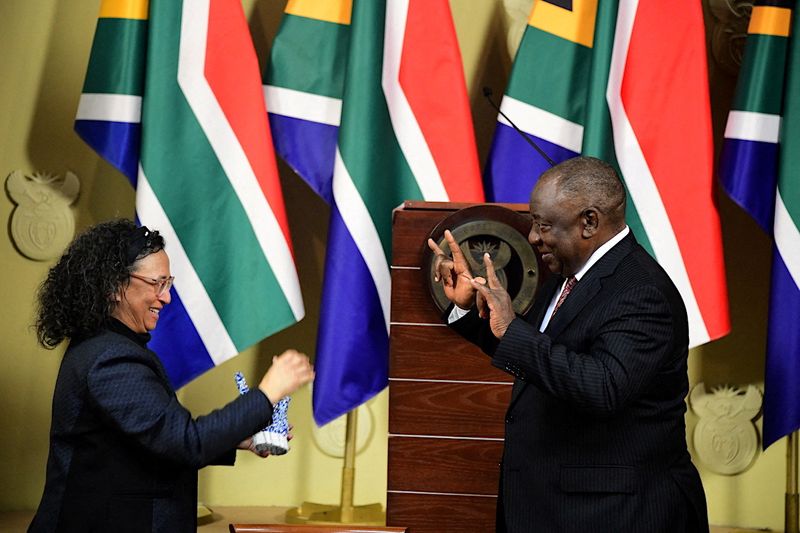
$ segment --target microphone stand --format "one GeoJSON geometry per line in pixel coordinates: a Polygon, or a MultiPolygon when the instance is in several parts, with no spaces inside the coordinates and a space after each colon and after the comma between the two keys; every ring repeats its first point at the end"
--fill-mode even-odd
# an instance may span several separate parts
{"type": "Polygon", "coordinates": [[[508,122],[525,141],[537,151],[549,164],[552,167],[556,165],[555,161],[550,158],[530,137],[527,133],[523,132],[502,110],[492,99],[492,89],[487,86],[483,86],[483,94],[492,107],[497,110],[500,115],[508,121],[508,122]]]}
{"type": "Polygon", "coordinates": [[[785,501],[785,533],[798,533],[800,530],[799,520],[800,510],[800,497],[798,494],[798,438],[800,438],[800,432],[794,431],[787,436],[786,484],[785,501]]]}

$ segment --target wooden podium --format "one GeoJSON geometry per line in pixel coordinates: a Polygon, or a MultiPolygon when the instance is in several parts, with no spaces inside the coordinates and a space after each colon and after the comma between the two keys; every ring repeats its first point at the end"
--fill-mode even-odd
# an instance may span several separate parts
{"type": "MultiPolygon", "coordinates": [[[[447,327],[428,291],[426,255],[428,235],[443,219],[469,204],[407,202],[394,212],[390,343],[387,526],[405,526],[409,533],[484,533],[494,531],[499,469],[503,443],[505,413],[510,397],[513,377],[491,366],[489,357],[447,327]]],[[[508,208],[527,215],[529,206],[522,204],[504,204],[508,208]]]]}

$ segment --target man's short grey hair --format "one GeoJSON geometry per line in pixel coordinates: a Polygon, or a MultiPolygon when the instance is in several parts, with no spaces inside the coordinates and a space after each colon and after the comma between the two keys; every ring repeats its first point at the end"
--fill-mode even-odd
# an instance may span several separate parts
{"type": "Polygon", "coordinates": [[[592,206],[613,220],[623,221],[625,216],[626,194],[624,186],[613,166],[597,158],[585,156],[579,156],[565,161],[549,169],[542,174],[540,179],[555,179],[559,190],[559,194],[570,198],[584,200],[586,208],[592,206]]]}

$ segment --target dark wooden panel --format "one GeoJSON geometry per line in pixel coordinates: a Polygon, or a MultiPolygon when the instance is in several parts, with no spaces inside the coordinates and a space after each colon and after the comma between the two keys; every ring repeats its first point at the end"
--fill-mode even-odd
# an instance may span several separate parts
{"type": "Polygon", "coordinates": [[[391,330],[389,377],[404,378],[488,381],[513,382],[512,376],[492,366],[490,357],[482,352],[477,346],[465,340],[454,331],[446,327],[392,325],[391,330]]]}
{"type": "Polygon", "coordinates": [[[399,269],[392,269],[391,274],[392,285],[391,298],[391,322],[400,322],[440,324],[445,324],[442,314],[438,309],[431,296],[424,275],[421,270],[399,269]]]}
{"type": "Polygon", "coordinates": [[[388,490],[396,490],[430,492],[446,492],[467,494],[496,495],[499,478],[499,462],[502,456],[503,441],[497,441],[396,437],[390,437],[388,441],[388,480],[388,490]]]}
{"type": "MultiPolygon", "coordinates": [[[[428,293],[427,271],[393,268],[392,273],[392,322],[426,324],[432,326],[413,326],[393,325],[391,335],[392,375],[428,379],[500,381],[504,384],[473,384],[436,382],[390,381],[389,433],[502,438],[504,413],[511,394],[510,377],[490,366],[488,358],[449,329],[439,326],[444,320],[428,293]]],[[[420,483],[426,492],[457,491],[462,494],[474,490],[489,494],[495,494],[502,442],[498,441],[473,441],[461,439],[413,439],[394,436],[389,441],[389,487],[412,487],[420,483]]],[[[494,530],[495,497],[404,494],[390,492],[388,496],[387,525],[410,526],[409,533],[487,533],[494,530]]],[[[393,223],[393,267],[421,267],[427,253],[426,238],[442,220],[468,204],[406,202],[402,209],[395,211],[393,223]]],[[[505,205],[514,211],[527,212],[526,204],[505,205]]]]}
{"type": "Polygon", "coordinates": [[[491,533],[495,531],[496,497],[406,494],[389,492],[387,496],[387,524],[408,527],[408,533],[491,533]]]}
{"type": "Polygon", "coordinates": [[[504,415],[510,398],[512,386],[508,385],[482,384],[469,384],[438,382],[410,382],[390,380],[389,391],[389,432],[395,434],[411,434],[441,436],[502,438],[504,434],[504,415]]]}
{"type": "MultiPolygon", "coordinates": [[[[392,265],[401,266],[420,266],[424,253],[427,249],[426,238],[439,222],[457,210],[477,204],[465,203],[406,202],[403,208],[395,211],[393,215],[393,240],[392,265]]],[[[529,208],[527,204],[497,204],[515,211],[526,214],[529,208]]]]}
{"type": "Polygon", "coordinates": [[[426,242],[427,236],[439,222],[448,216],[453,211],[396,211],[393,223],[392,236],[393,243],[392,252],[392,266],[420,266],[427,246],[426,242]]]}

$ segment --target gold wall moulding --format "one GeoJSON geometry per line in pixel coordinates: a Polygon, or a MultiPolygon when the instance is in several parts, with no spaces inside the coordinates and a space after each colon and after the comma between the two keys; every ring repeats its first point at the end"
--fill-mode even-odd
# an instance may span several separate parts
{"type": "Polygon", "coordinates": [[[732,475],[742,473],[753,464],[759,449],[759,438],[754,422],[760,414],[762,403],[762,395],[758,388],[749,384],[745,390],[729,385],[715,387],[710,393],[706,393],[704,383],[700,382],[692,390],[689,397],[690,408],[700,419],[693,432],[693,444],[698,459],[711,470],[719,474],[732,475]]]}
{"type": "Polygon", "coordinates": [[[37,172],[28,175],[17,169],[10,173],[6,181],[7,194],[16,205],[10,216],[10,235],[15,246],[20,253],[28,258],[39,261],[44,261],[60,256],[74,236],[75,228],[75,219],[70,207],[79,195],[80,183],[77,176],[69,170],[63,177],[37,172]]]}

